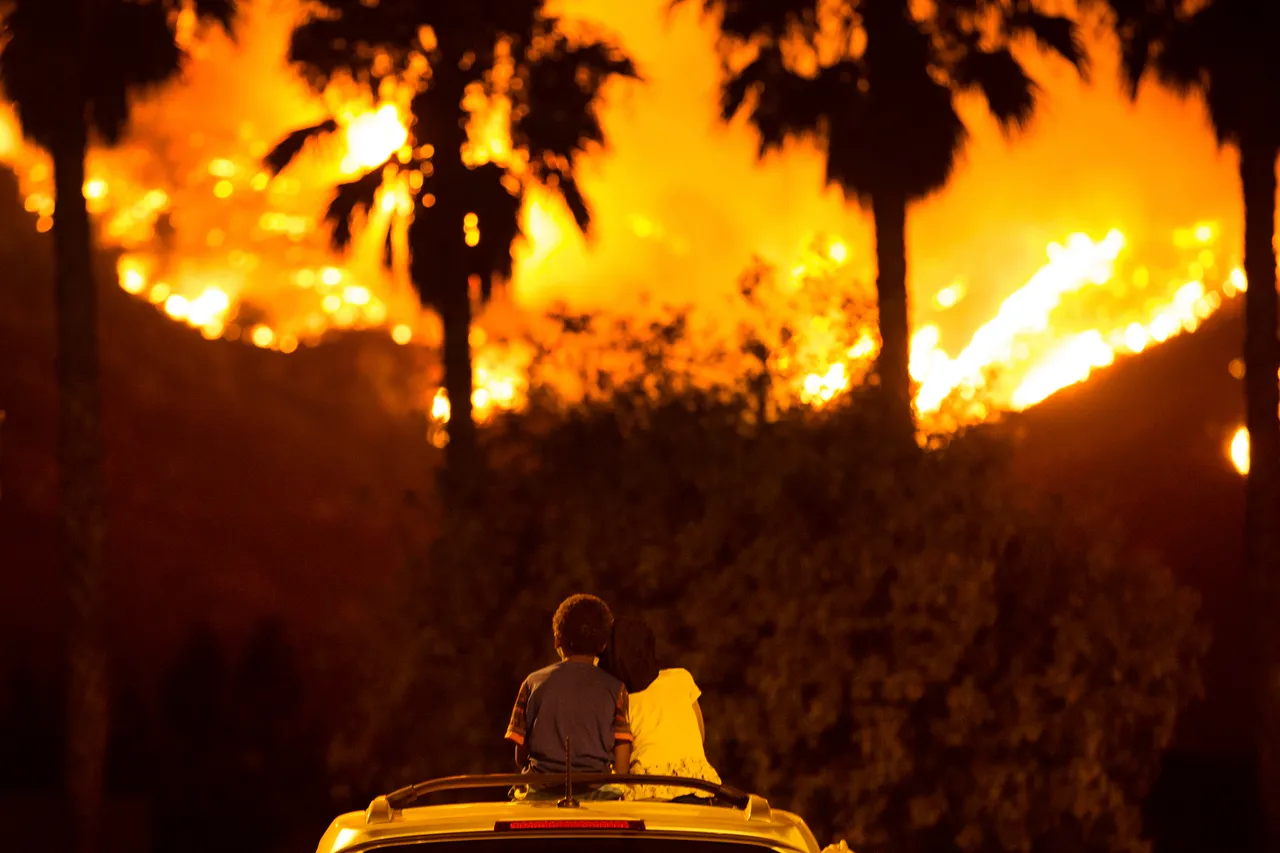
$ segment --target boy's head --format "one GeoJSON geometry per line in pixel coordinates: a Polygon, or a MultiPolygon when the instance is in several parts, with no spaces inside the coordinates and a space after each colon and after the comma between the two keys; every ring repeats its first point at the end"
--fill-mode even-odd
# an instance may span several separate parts
{"type": "Polygon", "coordinates": [[[565,657],[579,655],[598,657],[607,646],[613,619],[611,611],[603,600],[593,595],[579,594],[565,599],[558,607],[553,618],[553,633],[556,647],[565,657]]]}

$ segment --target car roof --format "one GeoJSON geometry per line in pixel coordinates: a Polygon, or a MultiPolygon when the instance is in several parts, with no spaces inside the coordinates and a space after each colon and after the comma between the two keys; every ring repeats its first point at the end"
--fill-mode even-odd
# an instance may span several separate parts
{"type": "MultiPolygon", "coordinates": [[[[656,833],[691,840],[752,843],[799,853],[818,853],[820,848],[809,829],[797,815],[770,808],[763,799],[754,796],[746,809],[652,801],[584,801],[574,808],[559,807],[555,801],[489,802],[425,806],[400,809],[378,809],[380,797],[364,812],[350,812],[335,818],[320,842],[316,853],[341,853],[375,845],[441,840],[492,837],[500,821],[563,821],[622,820],[643,822],[643,833],[656,833]]],[[[619,830],[577,829],[570,827],[556,831],[568,835],[617,835],[619,830]]]]}

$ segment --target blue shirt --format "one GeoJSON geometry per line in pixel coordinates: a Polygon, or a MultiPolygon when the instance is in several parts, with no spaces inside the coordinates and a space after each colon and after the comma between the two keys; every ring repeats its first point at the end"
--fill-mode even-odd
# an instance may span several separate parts
{"type": "Polygon", "coordinates": [[[628,694],[622,682],[590,663],[581,661],[561,661],[529,675],[521,685],[505,738],[528,748],[530,772],[561,773],[565,772],[566,738],[571,740],[573,772],[581,773],[608,773],[617,741],[632,741],[628,717],[628,694]]]}

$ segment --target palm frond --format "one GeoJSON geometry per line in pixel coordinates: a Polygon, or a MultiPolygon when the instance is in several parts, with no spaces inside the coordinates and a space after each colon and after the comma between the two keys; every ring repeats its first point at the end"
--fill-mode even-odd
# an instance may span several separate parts
{"type": "Polygon", "coordinates": [[[46,148],[56,140],[64,105],[59,95],[63,93],[56,84],[59,75],[73,59],[73,47],[65,37],[66,22],[62,20],[56,5],[42,0],[15,0],[3,20],[3,30],[0,34],[0,80],[6,97],[13,103],[25,135],[46,148]]]}
{"type": "Polygon", "coordinates": [[[1056,54],[1069,63],[1085,78],[1088,74],[1088,58],[1076,22],[1070,18],[1045,14],[1033,8],[1013,12],[1008,21],[1009,29],[1016,35],[1030,35],[1041,49],[1056,54]]]}
{"type": "Polygon", "coordinates": [[[727,121],[732,120],[745,106],[750,96],[758,96],[766,87],[786,85],[782,75],[786,74],[780,49],[775,45],[770,45],[761,48],[755,59],[736,73],[729,75],[723,85],[721,97],[721,119],[727,121]]]}
{"type": "MultiPolygon", "coordinates": [[[[801,33],[812,34],[817,27],[820,0],[691,0],[699,5],[704,16],[717,18],[720,32],[723,36],[740,41],[748,41],[754,38],[779,39],[789,33],[801,33]]],[[[672,7],[679,7],[690,0],[673,0],[672,7]]]]}
{"type": "Polygon", "coordinates": [[[780,147],[788,138],[803,137],[819,133],[830,109],[841,109],[840,98],[854,95],[862,73],[856,64],[848,62],[826,69],[816,78],[803,77],[785,67],[779,48],[771,46],[762,49],[757,58],[725,82],[722,92],[721,113],[724,120],[729,121],[750,103],[749,121],[760,136],[759,152],[762,156],[769,151],[780,147]]]}
{"type": "Polygon", "coordinates": [[[1160,46],[1170,27],[1176,22],[1176,0],[1088,0],[1086,6],[1104,6],[1109,13],[1120,44],[1122,78],[1130,97],[1136,97],[1142,80],[1150,68],[1160,46]]]}
{"type": "Polygon", "coordinates": [[[520,70],[521,86],[513,94],[516,112],[511,125],[514,144],[527,150],[534,160],[566,161],[571,169],[577,156],[592,147],[603,146],[605,139],[598,110],[602,90],[611,80],[640,78],[631,59],[609,42],[602,41],[574,44],[563,34],[555,33],[544,36],[538,49],[520,70]]]}
{"type": "MultiPolygon", "coordinates": [[[[17,105],[28,135],[47,145],[51,115],[63,109],[84,110],[94,131],[108,144],[118,141],[128,121],[131,96],[170,81],[180,71],[185,58],[176,41],[172,18],[174,3],[163,1],[108,0],[94,4],[63,4],[46,0],[10,0],[4,19],[6,45],[0,67],[9,96],[17,105]],[[92,36],[83,47],[72,34],[79,32],[79,23],[71,18],[88,8],[92,36]],[[79,92],[73,93],[65,83],[68,68],[79,72],[79,92]],[[81,98],[83,103],[67,104],[65,98],[81,98]]],[[[236,0],[197,0],[196,11],[201,20],[216,22],[231,36],[237,9],[236,0]]]]}
{"type": "Polygon", "coordinates": [[[1169,31],[1154,64],[1161,83],[1184,95],[1195,90],[1203,93],[1210,118],[1220,144],[1237,142],[1247,137],[1253,140],[1280,140],[1280,58],[1276,46],[1280,33],[1280,11],[1272,4],[1233,3],[1220,0],[1181,19],[1169,31]]]}
{"type": "Polygon", "coordinates": [[[310,17],[295,29],[291,35],[288,58],[314,90],[322,90],[337,77],[348,76],[360,82],[367,82],[373,77],[375,51],[371,49],[357,50],[358,45],[394,46],[397,36],[403,36],[404,49],[412,48],[417,35],[401,33],[394,19],[365,4],[353,4],[338,17],[310,17]]]}
{"type": "Polygon", "coordinates": [[[89,44],[88,62],[81,66],[92,127],[109,143],[116,143],[124,131],[129,115],[129,100],[131,93],[152,88],[170,80],[180,71],[184,56],[176,42],[167,10],[158,3],[109,2],[95,6],[95,33],[89,44]]]}
{"type": "Polygon", "coordinates": [[[200,20],[213,23],[220,27],[229,39],[235,40],[235,24],[238,12],[238,5],[237,0],[194,0],[194,11],[200,20]]]}
{"type": "Polygon", "coordinates": [[[1161,84],[1184,96],[1207,85],[1211,70],[1207,48],[1202,27],[1196,26],[1195,19],[1191,21],[1181,22],[1168,28],[1151,63],[1161,84]]]}
{"type": "Polygon", "coordinates": [[[278,174],[291,164],[306,146],[313,140],[338,131],[338,124],[334,119],[329,120],[291,132],[264,157],[264,164],[273,175],[278,174]]]}
{"type": "Polygon", "coordinates": [[[332,244],[336,250],[344,250],[350,245],[352,237],[352,222],[357,213],[368,214],[374,203],[377,191],[382,185],[384,164],[352,182],[339,184],[324,216],[325,221],[332,225],[332,244]]]}
{"type": "Polygon", "coordinates": [[[956,82],[964,89],[979,91],[986,99],[990,112],[1004,128],[1025,128],[1034,113],[1038,87],[1007,47],[991,50],[970,50],[956,62],[953,72],[956,82]]]}
{"type": "Polygon", "coordinates": [[[558,186],[559,192],[574,219],[580,231],[589,236],[592,219],[592,214],[589,206],[576,180],[571,176],[561,178],[558,186]]]}

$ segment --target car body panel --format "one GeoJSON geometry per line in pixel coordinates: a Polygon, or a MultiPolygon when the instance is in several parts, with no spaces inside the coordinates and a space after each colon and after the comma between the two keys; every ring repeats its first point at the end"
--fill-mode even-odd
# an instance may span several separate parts
{"type": "MultiPolygon", "coordinates": [[[[574,808],[560,808],[555,801],[526,802],[492,802],[426,806],[392,810],[381,819],[371,819],[368,812],[352,812],[336,817],[321,840],[316,853],[348,853],[392,844],[492,837],[498,822],[529,820],[581,821],[604,820],[644,821],[644,830],[614,830],[613,834],[677,837],[693,841],[732,841],[758,844],[783,853],[819,853],[820,849],[810,830],[797,815],[767,807],[746,810],[716,806],[638,801],[584,801],[574,808]]],[[[609,837],[610,830],[569,828],[562,830],[535,830],[539,835],[562,834],[567,838],[589,833],[596,837],[609,837]]]]}

